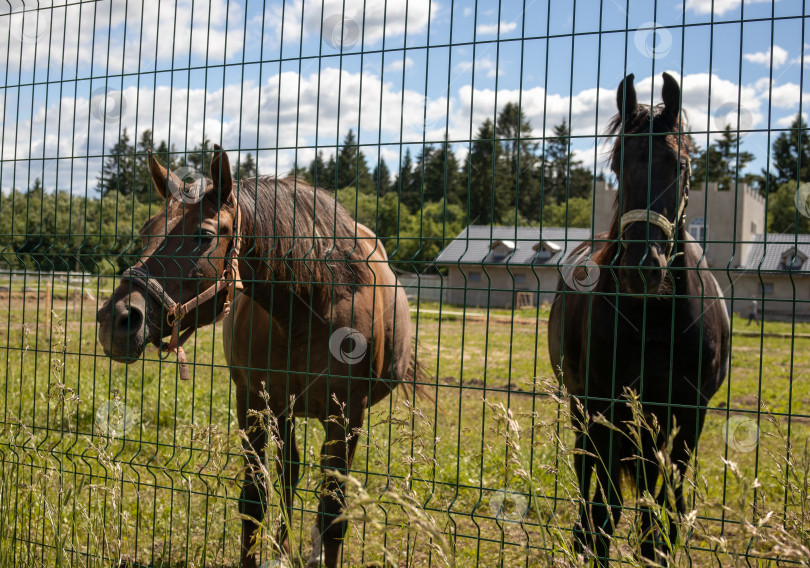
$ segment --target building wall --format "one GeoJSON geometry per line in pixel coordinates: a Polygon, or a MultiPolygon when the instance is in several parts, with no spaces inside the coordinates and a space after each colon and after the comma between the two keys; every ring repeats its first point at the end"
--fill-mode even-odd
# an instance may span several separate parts
{"type": "MultiPolygon", "coordinates": [[[[444,303],[478,307],[507,308],[513,306],[516,290],[529,290],[535,293],[534,302],[553,302],[559,276],[556,265],[536,266],[534,272],[531,268],[519,266],[512,267],[513,278],[504,266],[495,265],[484,268],[477,266],[449,266],[447,276],[444,281],[444,303]],[[480,280],[474,280],[472,274],[480,274],[480,280]]],[[[788,274],[761,274],[761,280],[767,286],[763,302],[760,287],[760,276],[755,272],[728,272],[724,269],[716,269],[711,271],[722,288],[727,310],[732,310],[732,293],[734,298],[733,311],[746,317],[753,299],[758,301],[760,317],[776,320],[789,320],[793,318],[793,307],[795,303],[795,316],[797,320],[810,321],[810,276],[794,276],[792,284],[788,274]]]]}
{"type": "Polygon", "coordinates": [[[744,263],[750,248],[754,235],[765,230],[765,200],[756,190],[744,184],[739,185],[736,190],[720,191],[716,182],[705,184],[695,184],[692,189],[686,211],[687,228],[695,218],[704,218],[706,222],[706,242],[704,248],[708,264],[715,268],[737,268],[744,263]]]}
{"type": "Polygon", "coordinates": [[[610,186],[605,182],[596,181],[594,192],[594,218],[592,221],[593,235],[608,231],[613,217],[613,208],[617,194],[616,189],[610,186]]]}
{"type": "Polygon", "coordinates": [[[806,321],[810,320],[810,277],[794,275],[792,281],[788,274],[773,274],[765,273],[760,275],[752,271],[736,276],[734,282],[734,311],[747,316],[752,300],[758,300],[760,317],[770,320],[791,320],[794,316],[794,305],[796,320],[806,321]],[[764,296],[760,285],[765,285],[764,296]]]}
{"type": "Polygon", "coordinates": [[[534,269],[524,266],[510,266],[511,274],[504,265],[470,266],[454,266],[450,265],[445,283],[445,302],[450,304],[483,307],[512,307],[516,291],[528,291],[533,293],[533,303],[551,302],[556,291],[559,274],[556,265],[535,265],[534,269]]]}

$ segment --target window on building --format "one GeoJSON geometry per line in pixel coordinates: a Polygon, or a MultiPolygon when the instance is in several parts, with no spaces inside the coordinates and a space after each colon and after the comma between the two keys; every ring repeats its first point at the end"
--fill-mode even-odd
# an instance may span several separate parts
{"type": "Polygon", "coordinates": [[[765,284],[760,284],[759,291],[760,295],[769,295],[773,294],[774,290],[774,286],[773,283],[763,283],[765,284]]]}
{"type": "Polygon", "coordinates": [[[533,250],[537,252],[533,262],[536,263],[545,263],[558,252],[562,249],[561,245],[551,241],[542,241],[533,246],[533,250]]]}
{"type": "Polygon", "coordinates": [[[522,274],[518,274],[514,275],[514,280],[515,284],[525,284],[526,282],[526,275],[522,274]]]}
{"type": "Polygon", "coordinates": [[[707,230],[704,217],[696,217],[689,222],[688,230],[692,237],[697,241],[702,243],[706,241],[707,230]]]}
{"type": "Polygon", "coordinates": [[[803,253],[795,248],[791,248],[783,253],[781,259],[780,268],[784,270],[801,270],[808,257],[803,253]]]}
{"type": "Polygon", "coordinates": [[[469,275],[469,281],[472,282],[477,282],[481,281],[483,275],[479,272],[470,272],[469,275]]]}
{"type": "Polygon", "coordinates": [[[487,258],[487,262],[502,262],[506,259],[516,250],[517,246],[514,241],[504,240],[496,240],[491,243],[490,248],[490,253],[487,258]]]}
{"type": "Polygon", "coordinates": [[[756,234],[757,232],[757,223],[752,221],[750,225],[750,231],[752,234],[756,234]]]}

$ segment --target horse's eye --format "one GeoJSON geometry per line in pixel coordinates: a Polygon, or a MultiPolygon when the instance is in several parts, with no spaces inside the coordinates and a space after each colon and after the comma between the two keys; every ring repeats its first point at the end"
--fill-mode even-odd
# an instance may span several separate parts
{"type": "Polygon", "coordinates": [[[204,232],[195,236],[195,243],[198,248],[207,248],[211,244],[213,240],[216,236],[214,233],[204,232]]]}

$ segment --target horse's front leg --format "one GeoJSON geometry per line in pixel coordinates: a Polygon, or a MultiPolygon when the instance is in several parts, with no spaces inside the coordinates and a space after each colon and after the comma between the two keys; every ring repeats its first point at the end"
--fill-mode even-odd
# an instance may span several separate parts
{"type": "Polygon", "coordinates": [[[292,523],[292,518],[294,490],[300,476],[300,458],[299,451],[295,437],[294,417],[279,418],[279,443],[278,460],[276,465],[279,481],[279,486],[281,497],[281,517],[277,537],[277,541],[283,552],[289,556],[291,552],[289,540],[289,527],[292,523]]]}
{"type": "Polygon", "coordinates": [[[574,455],[574,464],[579,486],[580,503],[577,521],[573,531],[575,552],[581,554],[587,549],[593,551],[594,535],[593,525],[590,518],[589,496],[594,460],[588,448],[588,440],[587,433],[577,432],[576,439],[576,451],[574,455]]]}
{"type": "Polygon", "coordinates": [[[337,521],[345,504],[344,486],[332,472],[337,471],[345,475],[350,469],[358,441],[358,432],[363,426],[365,407],[353,408],[351,415],[344,423],[342,417],[332,421],[328,420],[324,422],[326,436],[321,451],[322,466],[324,473],[320,494],[320,500],[318,520],[312,530],[313,546],[308,568],[314,568],[322,565],[328,568],[338,567],[342,542],[348,527],[348,521],[337,521]]]}
{"type": "Polygon", "coordinates": [[[261,474],[267,441],[267,431],[260,416],[248,417],[248,408],[259,409],[263,403],[258,395],[251,395],[244,386],[237,384],[237,411],[240,428],[245,432],[247,438],[243,443],[246,462],[245,477],[242,484],[239,509],[243,516],[242,525],[240,564],[241,568],[254,568],[258,566],[257,555],[252,550],[258,538],[265,512],[266,500],[265,480],[261,474]]]}

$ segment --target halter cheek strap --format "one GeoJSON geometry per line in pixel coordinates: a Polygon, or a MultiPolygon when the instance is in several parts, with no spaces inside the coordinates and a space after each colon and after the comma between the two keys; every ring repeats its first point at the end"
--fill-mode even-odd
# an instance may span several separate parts
{"type": "Polygon", "coordinates": [[[161,342],[160,351],[165,354],[176,353],[181,380],[190,380],[187,358],[182,346],[198,328],[190,327],[180,334],[180,323],[187,314],[201,304],[217,296],[222,290],[227,288],[227,299],[222,311],[218,314],[214,322],[218,322],[228,315],[235,291],[243,289],[238,269],[239,252],[241,243],[241,230],[238,205],[234,194],[233,199],[236,216],[234,227],[234,237],[226,257],[222,274],[214,285],[209,287],[193,298],[181,305],[174,301],[166,292],[159,280],[150,275],[144,264],[140,262],[126,270],[121,277],[122,282],[127,280],[140,287],[162,304],[166,313],[167,322],[171,328],[170,342],[161,342]]]}

